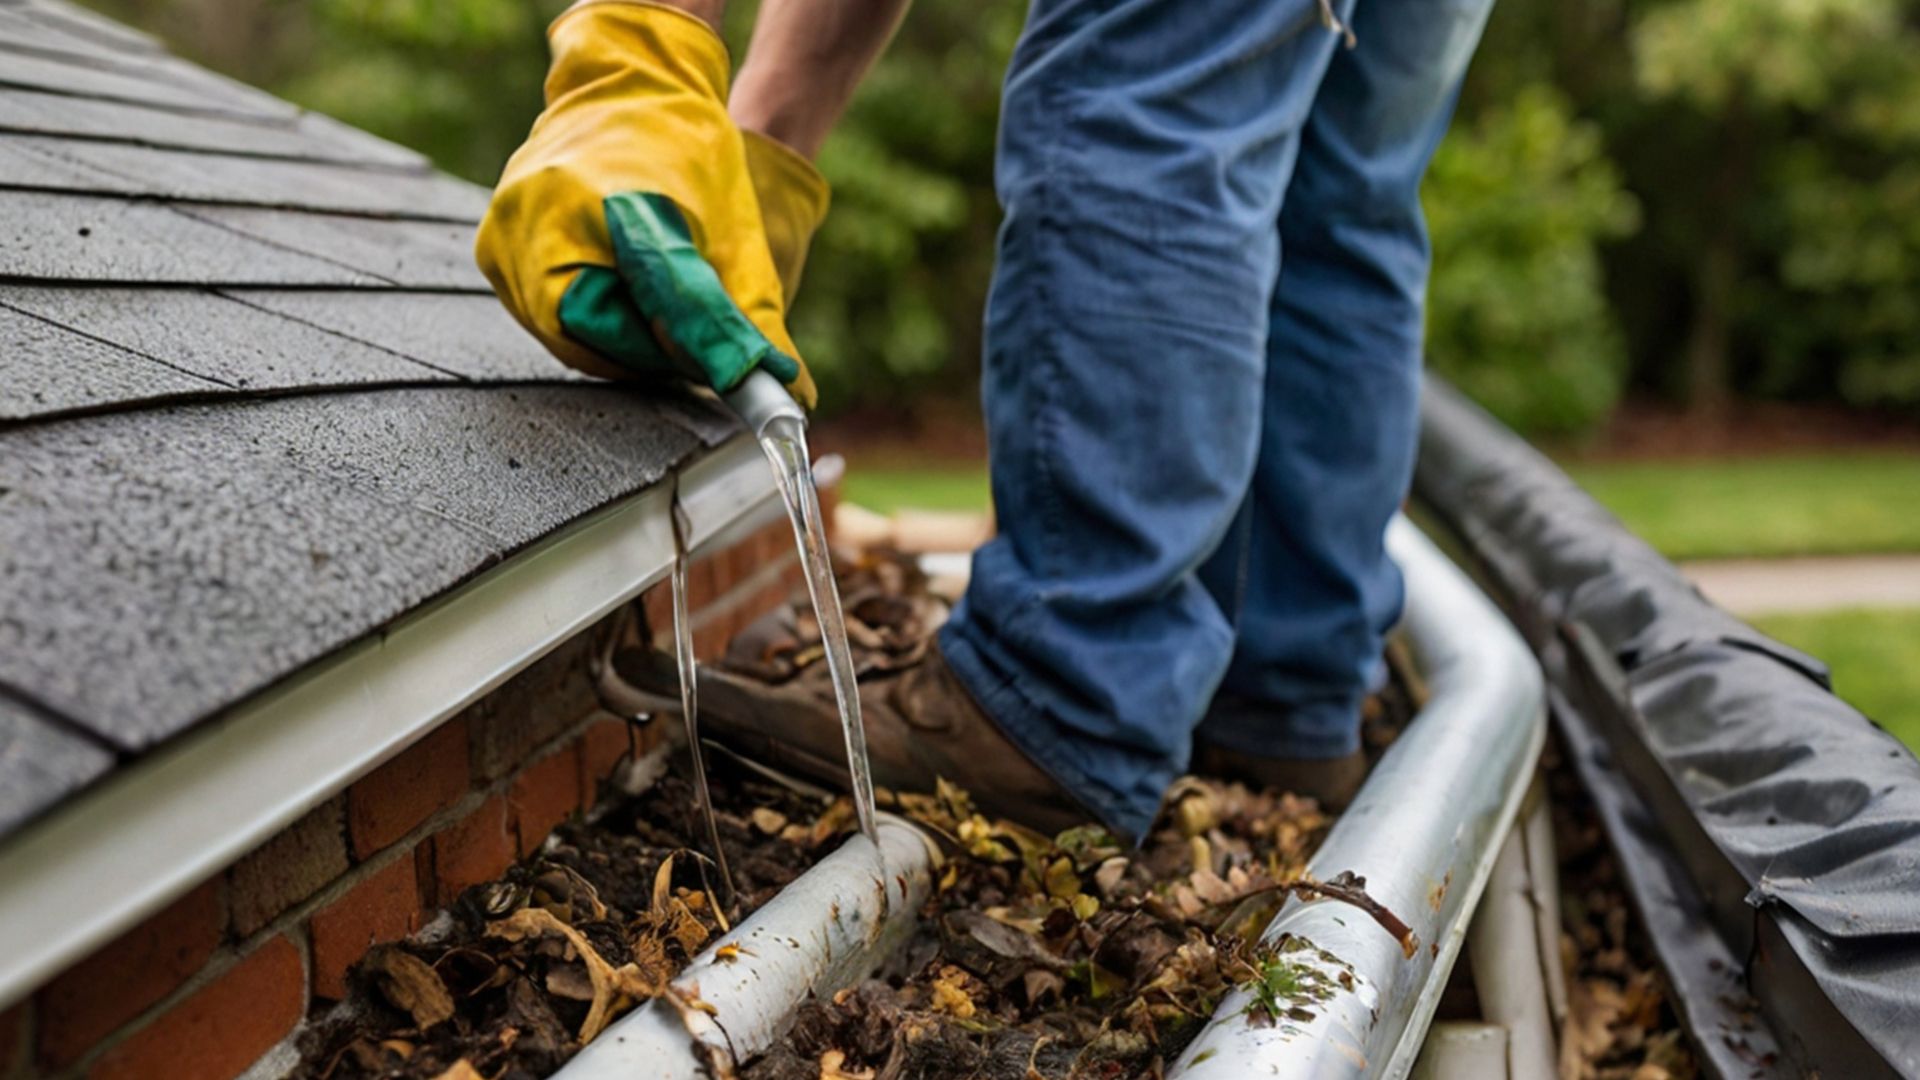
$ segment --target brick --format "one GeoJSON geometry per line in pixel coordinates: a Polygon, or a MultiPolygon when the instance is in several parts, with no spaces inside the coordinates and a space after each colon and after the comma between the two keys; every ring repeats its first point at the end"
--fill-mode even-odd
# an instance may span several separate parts
{"type": "Polygon", "coordinates": [[[710,554],[690,563],[688,570],[688,606],[690,611],[698,610],[710,603],[724,591],[726,584],[720,576],[721,567],[717,558],[710,554]]]}
{"type": "Polygon", "coordinates": [[[434,901],[439,904],[450,904],[465,888],[497,879],[517,857],[515,838],[510,830],[507,802],[504,796],[496,794],[462,820],[436,833],[432,839],[432,870],[434,901]]]}
{"type": "Polygon", "coordinates": [[[315,913],[308,923],[313,966],[313,992],[316,997],[337,1000],[345,995],[347,970],[371,945],[399,940],[418,927],[422,908],[413,857],[396,860],[358,883],[330,904],[315,913]]]}
{"type": "Polygon", "coordinates": [[[638,741],[630,731],[626,721],[610,715],[590,725],[583,733],[578,744],[579,782],[582,809],[590,809],[595,802],[600,783],[609,777],[638,741]]]}
{"type": "Polygon", "coordinates": [[[750,535],[714,555],[716,584],[716,597],[724,596],[751,576],[758,567],[758,555],[750,535]]]}
{"type": "Polygon", "coordinates": [[[354,784],[347,792],[348,826],[354,858],[363,860],[396,842],[435,813],[456,803],[468,790],[469,772],[467,720],[459,715],[434,730],[354,784]]]}
{"type": "Polygon", "coordinates": [[[694,653],[697,659],[704,661],[712,661],[724,654],[727,644],[731,639],[724,618],[718,618],[693,631],[692,638],[694,653]]]}
{"type": "Polygon", "coordinates": [[[765,565],[786,557],[797,558],[790,525],[784,521],[773,523],[755,532],[749,540],[756,564],[765,565]]]}
{"type": "Polygon", "coordinates": [[[276,937],[103,1056],[88,1073],[89,1080],[150,1080],[160,1076],[172,1080],[229,1080],[241,1074],[292,1030],[305,1011],[305,980],[298,948],[284,936],[276,937]]]}
{"type": "Polygon", "coordinates": [[[786,602],[790,589],[786,583],[776,580],[763,587],[738,605],[735,615],[739,630],[744,628],[786,602]]]}
{"type": "Polygon", "coordinates": [[[28,1006],[22,1003],[0,1012],[0,1080],[18,1076],[24,1069],[30,1041],[28,1006]]]}
{"type": "Polygon", "coordinates": [[[643,595],[641,602],[653,643],[657,647],[666,647],[671,640],[672,622],[671,590],[669,584],[663,583],[649,588],[643,595]]]}
{"type": "Polygon", "coordinates": [[[312,895],[349,869],[346,838],[346,796],[338,796],[314,809],[237,862],[229,873],[232,919],[235,933],[242,938],[252,935],[284,911],[312,895]]]}
{"type": "Polygon", "coordinates": [[[489,784],[516,770],[537,748],[601,707],[587,669],[595,634],[585,632],[567,641],[481,701],[467,721],[473,780],[489,784]]]}
{"type": "Polygon", "coordinates": [[[225,936],[227,915],[224,878],[211,879],[57,977],[38,993],[38,1058],[51,1072],[72,1064],[101,1039],[172,992],[206,964],[225,936]]]}
{"type": "Polygon", "coordinates": [[[520,855],[525,856],[537,848],[551,830],[579,808],[582,801],[579,752],[577,743],[528,766],[515,778],[510,788],[508,799],[520,855]]]}

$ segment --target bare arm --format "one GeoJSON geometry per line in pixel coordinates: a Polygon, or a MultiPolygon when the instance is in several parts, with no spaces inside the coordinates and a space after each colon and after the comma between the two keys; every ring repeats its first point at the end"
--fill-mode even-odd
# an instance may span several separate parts
{"type": "Polygon", "coordinates": [[[758,13],[747,55],[732,92],[728,108],[739,126],[767,136],[812,159],[843,112],[856,87],[889,42],[911,0],[764,0],[758,13]]]}

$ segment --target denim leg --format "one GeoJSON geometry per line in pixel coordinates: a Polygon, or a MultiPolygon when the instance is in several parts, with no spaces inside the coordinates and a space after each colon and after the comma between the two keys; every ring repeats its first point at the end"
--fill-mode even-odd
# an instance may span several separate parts
{"type": "Polygon", "coordinates": [[[1352,20],[1358,46],[1334,56],[1307,123],[1279,225],[1284,262],[1272,301],[1260,455],[1241,526],[1205,570],[1205,578],[1236,625],[1236,646],[1229,672],[1198,734],[1226,748],[1257,754],[1312,759],[1345,756],[1358,748],[1358,706],[1376,676],[1384,634],[1400,616],[1403,581],[1383,549],[1385,526],[1407,492],[1416,448],[1424,299],[1431,252],[1418,196],[1420,180],[1444,131],[1492,0],[1360,0],[1352,20]]]}
{"type": "Polygon", "coordinates": [[[1036,0],[1007,77],[996,184],[1006,214],[987,313],[983,387],[1000,535],[974,556],[972,584],[940,639],[950,665],[1010,738],[1110,824],[1139,833],[1149,824],[1166,785],[1186,767],[1192,732],[1233,654],[1233,629],[1195,572],[1219,544],[1245,497],[1258,451],[1270,305],[1277,273],[1281,198],[1314,93],[1337,39],[1319,24],[1314,0],[1036,0]]]}

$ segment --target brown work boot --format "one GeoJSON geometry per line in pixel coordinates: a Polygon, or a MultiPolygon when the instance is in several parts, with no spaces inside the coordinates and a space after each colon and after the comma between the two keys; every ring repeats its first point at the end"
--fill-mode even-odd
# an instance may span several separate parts
{"type": "Polygon", "coordinates": [[[1191,771],[1198,775],[1239,781],[1253,787],[1270,787],[1315,799],[1325,810],[1342,811],[1352,803],[1368,773],[1368,763],[1363,749],[1341,758],[1323,760],[1265,757],[1233,751],[1212,743],[1196,743],[1191,771]]]}
{"type": "MultiPolygon", "coordinates": [[[[874,783],[901,791],[932,792],[937,777],[964,788],[983,812],[1012,820],[1049,835],[1094,820],[1092,815],[1002,734],[950,669],[936,643],[921,662],[900,671],[861,680],[859,692],[874,783]]],[[[850,785],[841,720],[823,661],[786,684],[769,685],[703,666],[699,673],[699,723],[702,734],[770,767],[843,790],[850,785]]],[[[660,694],[676,695],[678,683],[670,665],[663,656],[641,677],[660,694]]]]}

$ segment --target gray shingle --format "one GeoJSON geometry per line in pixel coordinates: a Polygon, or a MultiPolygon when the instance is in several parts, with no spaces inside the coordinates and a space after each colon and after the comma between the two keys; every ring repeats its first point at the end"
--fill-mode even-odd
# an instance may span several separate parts
{"type": "Polygon", "coordinates": [[[389,620],[564,522],[655,481],[697,442],[642,398],[610,389],[553,387],[535,390],[452,388],[270,399],[107,415],[0,430],[0,488],[8,489],[0,519],[0,682],[18,687],[126,750],[140,750],[389,620]]]}
{"type": "Polygon", "coordinates": [[[51,724],[0,693],[0,835],[20,826],[68,794],[106,773],[113,765],[113,755],[95,744],[51,724]]]}
{"type": "MultiPolygon", "coordinates": [[[[72,190],[119,193],[187,201],[226,203],[378,215],[430,218],[477,223],[488,203],[485,189],[433,173],[184,151],[118,143],[20,135],[8,139],[10,147],[84,167],[72,174],[72,190]]],[[[4,170],[0,170],[0,185],[16,182],[4,170]]]]}
{"type": "Polygon", "coordinates": [[[403,166],[413,165],[426,166],[431,163],[424,155],[321,113],[304,110],[294,123],[302,132],[338,145],[368,160],[403,166]]]}
{"type": "Polygon", "coordinates": [[[189,86],[140,72],[67,62],[13,50],[0,49],[0,85],[35,88],[50,92],[131,103],[151,107],[255,117],[292,118],[298,111],[283,103],[272,110],[253,100],[243,100],[213,84],[189,86]]]}
{"type": "Polygon", "coordinates": [[[243,408],[199,407],[104,416],[0,432],[0,487],[10,488],[0,530],[0,681],[22,688],[124,749],[142,749],[381,624],[477,569],[493,556],[496,542],[452,521],[307,474],[285,461],[285,445],[301,425],[301,399],[257,403],[279,423],[243,408]]]}
{"type": "Polygon", "coordinates": [[[508,314],[492,294],[426,294],[391,291],[335,291],[246,290],[228,292],[236,299],[408,356],[478,381],[590,380],[557,361],[508,314]]]}
{"type": "Polygon", "coordinates": [[[305,402],[300,412],[311,427],[286,445],[287,460],[302,469],[469,525],[499,539],[508,550],[529,543],[578,516],[658,480],[669,466],[697,448],[695,437],[681,427],[662,422],[658,408],[648,400],[615,388],[525,386],[471,392],[399,391],[370,395],[332,395],[305,402]]]}
{"type": "Polygon", "coordinates": [[[0,0],[0,131],[0,186],[0,300],[0,834],[112,768],[111,748],[133,757],[391,621],[568,523],[652,484],[688,456],[735,434],[739,426],[714,405],[609,386],[564,369],[504,314],[472,262],[473,224],[485,205],[482,189],[421,170],[419,156],[174,60],[56,0],[0,0]],[[356,210],[324,214],[281,205],[356,210]]]}
{"type": "Polygon", "coordinates": [[[156,203],[95,196],[18,191],[7,193],[0,203],[0,277],[83,282],[355,286],[379,283],[376,277],[269,243],[263,243],[156,203]]]}
{"type": "Polygon", "coordinates": [[[0,131],[118,140],[141,145],[281,157],[292,159],[421,168],[427,161],[416,153],[360,133],[313,113],[304,113],[294,123],[260,122],[129,107],[125,104],[12,88],[0,88],[0,131]]]}
{"type": "Polygon", "coordinates": [[[154,399],[225,389],[215,383],[170,368],[119,348],[101,343],[12,310],[0,309],[0,364],[6,375],[0,382],[0,420],[17,420],[144,399],[154,399]]]}
{"type": "MultiPolygon", "coordinates": [[[[193,205],[179,208],[180,212],[292,250],[304,252],[402,286],[425,289],[449,289],[491,294],[491,288],[475,266],[472,253],[475,225],[388,220],[340,215],[295,213],[247,207],[193,205]]],[[[282,285],[278,281],[233,279],[232,284],[282,285]]]]}
{"type": "Polygon", "coordinates": [[[165,52],[159,42],[146,33],[118,23],[80,7],[51,0],[7,0],[8,8],[37,23],[56,29],[77,41],[123,54],[135,56],[165,52]]]}
{"type": "Polygon", "coordinates": [[[0,303],[234,389],[254,392],[277,389],[342,387],[366,383],[451,382],[453,375],[209,292],[185,289],[127,288],[76,288],[0,285],[0,303]]]}

